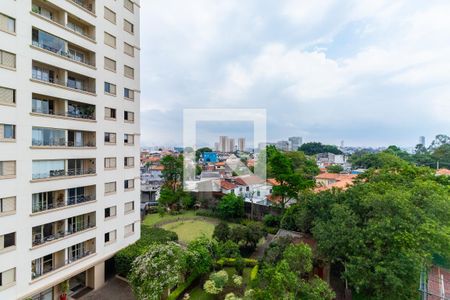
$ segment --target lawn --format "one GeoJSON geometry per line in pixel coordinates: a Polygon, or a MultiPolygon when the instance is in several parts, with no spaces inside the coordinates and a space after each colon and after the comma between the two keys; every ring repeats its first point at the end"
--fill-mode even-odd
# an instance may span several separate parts
{"type": "MultiPolygon", "coordinates": [[[[201,300],[208,300],[223,299],[224,295],[219,295],[215,297],[216,296],[206,293],[203,289],[204,280],[200,282],[202,283],[192,289],[189,293],[190,297],[190,299],[201,300]]],[[[245,287],[249,284],[250,278],[251,268],[245,268],[243,274],[243,286],[245,287]]],[[[233,274],[236,274],[236,270],[233,268],[224,268],[227,272],[229,275],[230,281],[233,274]]],[[[225,293],[231,292],[229,289],[225,293]]]]}
{"type": "Polygon", "coordinates": [[[149,226],[153,226],[157,224],[157,223],[164,222],[172,220],[175,221],[179,219],[179,218],[188,217],[196,217],[195,211],[186,211],[184,212],[176,215],[166,214],[165,215],[161,217],[159,213],[151,214],[147,215],[144,220],[144,224],[149,226]]]}
{"type": "Polygon", "coordinates": [[[163,225],[161,228],[177,233],[180,241],[187,243],[203,235],[211,239],[214,229],[215,225],[207,221],[201,220],[180,220],[182,221],[177,221],[163,225]]]}

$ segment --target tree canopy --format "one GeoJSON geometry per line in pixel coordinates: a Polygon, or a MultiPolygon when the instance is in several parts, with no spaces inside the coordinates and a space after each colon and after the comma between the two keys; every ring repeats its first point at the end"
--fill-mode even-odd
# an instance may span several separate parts
{"type": "Polygon", "coordinates": [[[340,150],[339,150],[337,146],[333,145],[325,145],[319,142],[312,142],[308,143],[305,143],[300,146],[298,150],[303,152],[307,155],[315,155],[321,153],[343,154],[344,153],[340,150]]]}

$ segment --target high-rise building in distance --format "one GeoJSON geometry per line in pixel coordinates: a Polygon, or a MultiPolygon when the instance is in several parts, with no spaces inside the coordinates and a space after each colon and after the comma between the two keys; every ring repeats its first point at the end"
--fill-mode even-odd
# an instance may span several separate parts
{"type": "Polygon", "coordinates": [[[229,152],[229,140],[227,136],[220,136],[219,139],[219,151],[222,152],[229,152]]]}
{"type": "Polygon", "coordinates": [[[67,282],[69,287],[68,296],[73,298],[87,290],[100,288],[112,270],[111,257],[119,250],[136,241],[140,237],[139,180],[139,76],[139,20],[140,0],[2,0],[0,7],[0,150],[0,299],[60,299],[62,282],[67,282]]]}
{"type": "Polygon", "coordinates": [[[288,139],[290,146],[290,150],[293,151],[297,151],[300,146],[301,146],[303,142],[302,141],[302,137],[289,137],[288,139]]]}
{"type": "Polygon", "coordinates": [[[242,152],[245,151],[245,138],[239,138],[238,141],[238,150],[242,152]]]}
{"type": "Polygon", "coordinates": [[[425,136],[420,136],[419,139],[419,144],[425,146],[426,146],[426,140],[425,136]]]}

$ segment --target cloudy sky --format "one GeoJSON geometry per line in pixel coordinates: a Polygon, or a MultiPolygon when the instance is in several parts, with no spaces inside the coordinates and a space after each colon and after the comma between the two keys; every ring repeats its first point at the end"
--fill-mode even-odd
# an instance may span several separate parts
{"type": "MultiPolygon", "coordinates": [[[[141,126],[143,146],[166,145],[180,145],[182,141],[182,112],[184,108],[263,108],[267,110],[267,140],[274,141],[292,136],[301,136],[307,141],[318,141],[337,144],[343,139],[346,145],[382,146],[392,144],[411,146],[416,144],[420,135],[426,136],[429,141],[436,133],[450,133],[450,2],[427,0],[284,0],[143,0],[141,12],[141,126]]],[[[239,127],[216,123],[203,127],[201,140],[214,140],[219,134],[242,135],[250,126],[239,127]]]]}

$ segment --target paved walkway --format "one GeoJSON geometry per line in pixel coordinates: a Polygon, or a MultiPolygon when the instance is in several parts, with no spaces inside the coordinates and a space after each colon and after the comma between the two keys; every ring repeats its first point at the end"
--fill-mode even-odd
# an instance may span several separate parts
{"type": "Polygon", "coordinates": [[[274,237],[274,235],[270,234],[268,234],[264,243],[258,246],[254,253],[252,254],[251,258],[253,259],[257,259],[257,260],[261,259],[264,255],[265,250],[266,250],[272,241],[274,237]]]}
{"type": "Polygon", "coordinates": [[[77,300],[135,300],[135,298],[129,285],[129,284],[122,280],[115,277],[114,278],[106,282],[104,286],[97,290],[93,291],[82,297],[77,300]]]}

